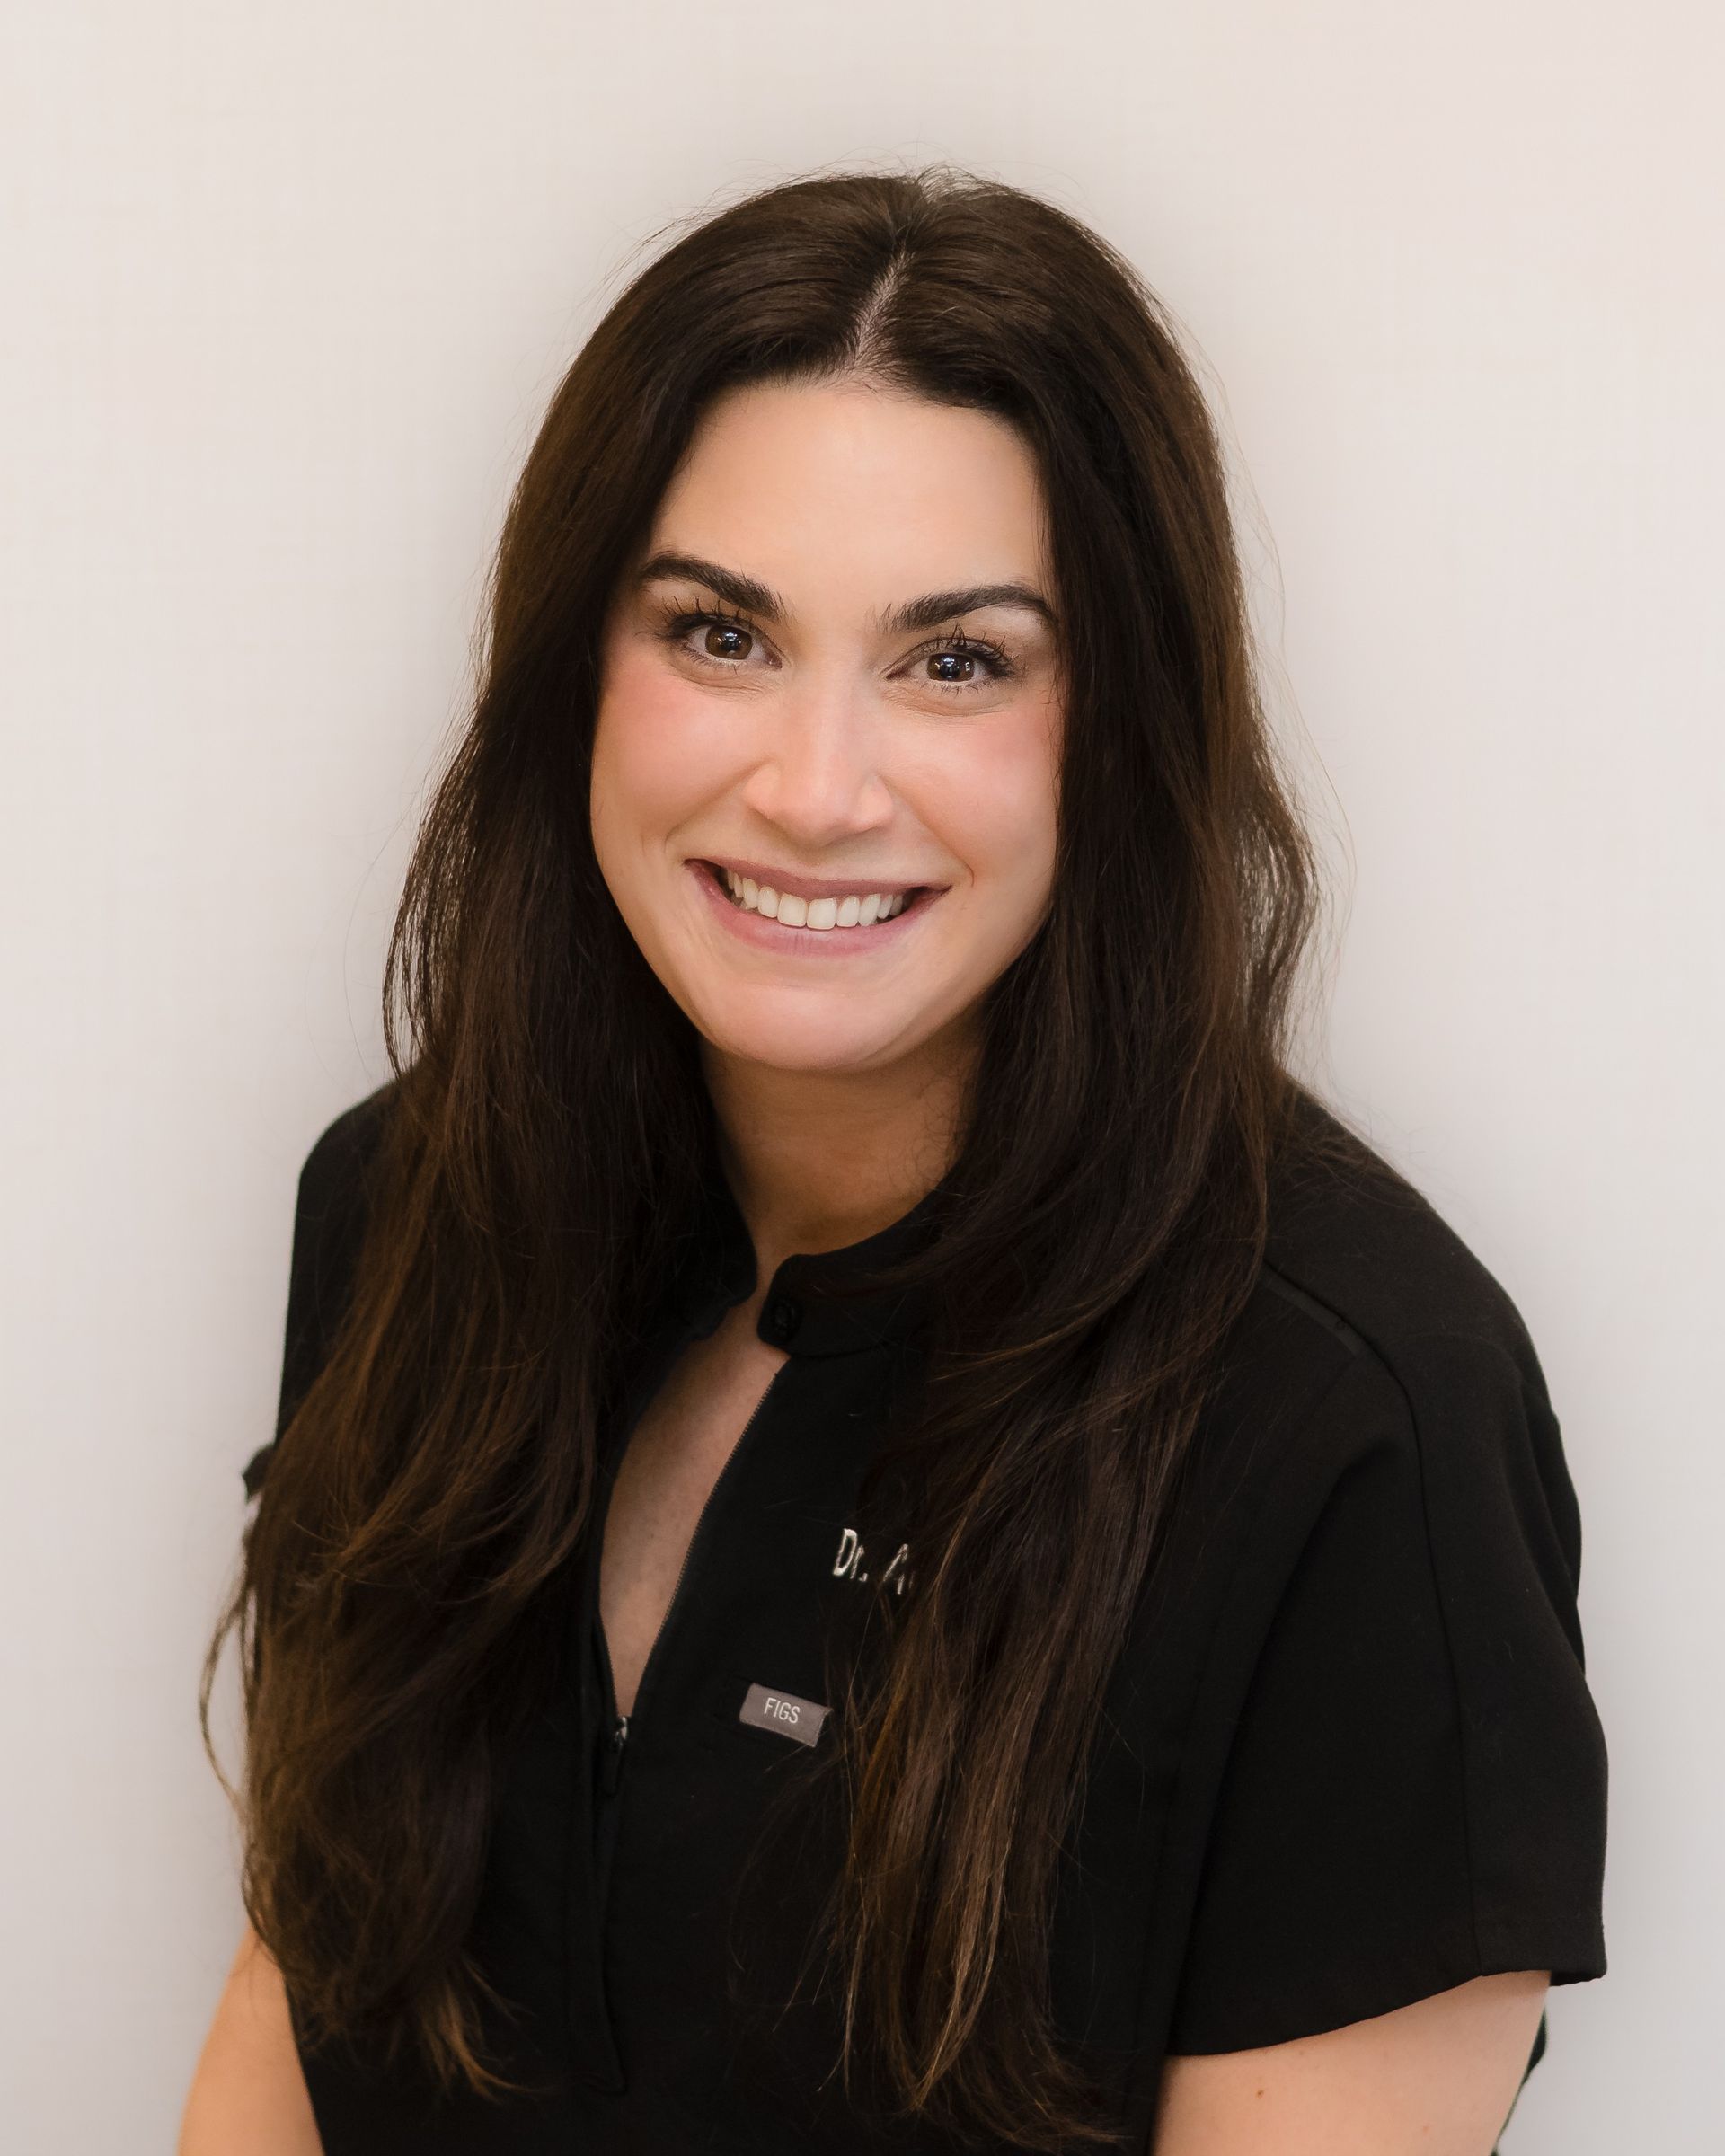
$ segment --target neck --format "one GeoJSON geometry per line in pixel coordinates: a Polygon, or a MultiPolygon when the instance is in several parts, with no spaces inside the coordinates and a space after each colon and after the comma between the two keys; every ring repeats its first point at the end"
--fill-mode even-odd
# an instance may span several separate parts
{"type": "Polygon", "coordinates": [[[759,1288],[786,1256],[844,1248],[895,1223],[939,1181],[955,1158],[976,1043],[967,1035],[935,1037],[911,1056],[887,1068],[862,1072],[787,1071],[732,1057],[703,1043],[703,1066],[719,1126],[721,1162],[755,1245],[759,1288]]]}

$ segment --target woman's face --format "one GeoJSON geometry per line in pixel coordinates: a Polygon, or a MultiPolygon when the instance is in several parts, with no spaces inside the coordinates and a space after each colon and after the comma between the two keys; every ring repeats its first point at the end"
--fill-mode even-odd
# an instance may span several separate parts
{"type": "Polygon", "coordinates": [[[1032,458],[1013,429],[993,416],[854,384],[752,385],[725,393],[706,413],[607,620],[590,805],[595,849],[610,892],[650,965],[701,1034],[720,1053],[785,1071],[880,1070],[944,1035],[963,1043],[984,993],[1030,941],[1048,909],[1054,869],[1060,717],[1042,496],[1032,458]]]}

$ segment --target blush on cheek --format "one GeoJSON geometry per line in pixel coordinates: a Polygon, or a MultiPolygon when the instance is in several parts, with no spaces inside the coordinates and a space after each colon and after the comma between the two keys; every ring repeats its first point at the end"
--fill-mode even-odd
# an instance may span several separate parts
{"type": "Polygon", "coordinates": [[[599,712],[594,757],[594,783],[606,791],[609,818],[647,837],[668,828],[709,800],[733,777],[738,735],[721,725],[713,702],[668,675],[664,668],[629,656],[609,673],[599,712]]]}
{"type": "Polygon", "coordinates": [[[948,745],[946,754],[929,755],[914,776],[907,773],[905,792],[957,858],[968,862],[978,877],[1009,884],[1042,879],[1051,870],[1056,840],[1057,772],[1054,738],[1040,711],[991,715],[989,729],[948,745]]]}

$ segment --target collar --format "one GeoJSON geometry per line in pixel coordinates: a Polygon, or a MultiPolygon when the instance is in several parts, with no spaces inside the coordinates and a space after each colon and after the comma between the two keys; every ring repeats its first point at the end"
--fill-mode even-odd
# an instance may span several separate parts
{"type": "MultiPolygon", "coordinates": [[[[788,1255],[776,1268],[756,1317],[758,1338],[799,1357],[838,1356],[880,1347],[908,1336],[924,1320],[920,1296],[907,1289],[836,1293],[874,1268],[906,1256],[932,1238],[942,1185],[938,1185],[898,1220],[866,1238],[833,1250],[788,1255]]],[[[703,1246],[680,1279],[675,1300],[694,1338],[704,1337],[715,1330],[726,1312],[754,1294],[757,1259],[746,1222],[726,1180],[720,1174],[710,1190],[703,1246]]]]}

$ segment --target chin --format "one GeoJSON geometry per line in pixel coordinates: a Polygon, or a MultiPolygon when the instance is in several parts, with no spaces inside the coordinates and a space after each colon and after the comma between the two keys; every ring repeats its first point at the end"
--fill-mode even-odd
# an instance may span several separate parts
{"type": "Polygon", "coordinates": [[[781,1022],[716,1023],[697,1020],[697,1029],[713,1049],[737,1060],[789,1073],[831,1074],[865,1070],[894,1062],[908,1051],[905,1029],[879,1025],[858,1027],[854,1004],[847,1011],[824,1003],[824,1007],[787,1015],[781,1022]]]}

